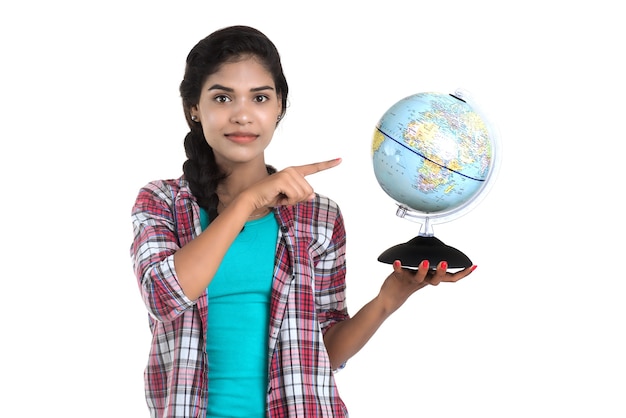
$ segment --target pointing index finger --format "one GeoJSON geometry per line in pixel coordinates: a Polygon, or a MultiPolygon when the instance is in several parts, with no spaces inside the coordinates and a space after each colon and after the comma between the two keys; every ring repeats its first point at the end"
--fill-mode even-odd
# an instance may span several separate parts
{"type": "Polygon", "coordinates": [[[320,162],[298,166],[294,167],[298,172],[304,176],[306,176],[320,172],[334,167],[340,164],[342,160],[341,158],[336,158],[336,159],[320,162]]]}

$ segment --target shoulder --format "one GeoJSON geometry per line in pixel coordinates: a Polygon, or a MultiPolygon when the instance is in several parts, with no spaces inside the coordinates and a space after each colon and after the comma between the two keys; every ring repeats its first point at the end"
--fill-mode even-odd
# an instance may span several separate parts
{"type": "Polygon", "coordinates": [[[154,180],[141,187],[138,193],[135,203],[135,209],[147,206],[151,206],[158,203],[168,206],[173,206],[174,202],[182,197],[191,197],[191,193],[187,181],[182,175],[179,179],[168,179],[154,180]]]}
{"type": "Polygon", "coordinates": [[[338,204],[332,199],[324,195],[316,194],[316,196],[310,203],[314,207],[320,212],[324,212],[331,216],[341,216],[341,212],[338,204]]]}
{"type": "Polygon", "coordinates": [[[345,246],[346,234],[344,222],[339,205],[332,199],[324,195],[316,194],[315,198],[309,201],[300,203],[294,207],[294,233],[307,242],[308,250],[309,251],[320,256],[332,249],[336,250],[345,246]]]}
{"type": "Polygon", "coordinates": [[[316,226],[323,226],[327,227],[337,223],[343,223],[341,211],[339,205],[332,199],[324,195],[316,194],[314,199],[305,202],[301,202],[296,205],[288,207],[280,207],[279,212],[281,212],[289,218],[293,217],[295,223],[316,226]]]}
{"type": "Polygon", "coordinates": [[[145,185],[140,189],[140,193],[145,192],[151,193],[157,195],[165,195],[178,194],[182,190],[188,188],[188,183],[183,176],[177,179],[163,179],[155,180],[151,181],[145,185]]]}

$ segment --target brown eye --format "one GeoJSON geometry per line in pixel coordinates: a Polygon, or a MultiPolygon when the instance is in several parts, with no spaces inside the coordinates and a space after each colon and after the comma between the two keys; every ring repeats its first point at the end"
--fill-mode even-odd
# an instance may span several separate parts
{"type": "Polygon", "coordinates": [[[230,101],[230,99],[228,96],[224,95],[218,95],[214,97],[214,100],[219,103],[224,103],[230,101]]]}

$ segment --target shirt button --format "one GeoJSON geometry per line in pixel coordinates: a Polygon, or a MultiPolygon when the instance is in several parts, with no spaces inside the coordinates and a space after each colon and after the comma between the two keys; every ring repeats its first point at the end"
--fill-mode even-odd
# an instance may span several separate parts
{"type": "Polygon", "coordinates": [[[283,225],[281,225],[280,229],[282,233],[287,233],[289,229],[287,226],[283,225]]]}

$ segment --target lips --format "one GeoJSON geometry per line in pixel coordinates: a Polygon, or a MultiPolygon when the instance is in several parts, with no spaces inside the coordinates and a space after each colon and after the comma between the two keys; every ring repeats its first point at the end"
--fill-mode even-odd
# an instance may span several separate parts
{"type": "Polygon", "coordinates": [[[243,144],[251,142],[255,140],[258,136],[258,135],[252,133],[244,132],[235,132],[224,135],[231,141],[237,143],[243,144]]]}

